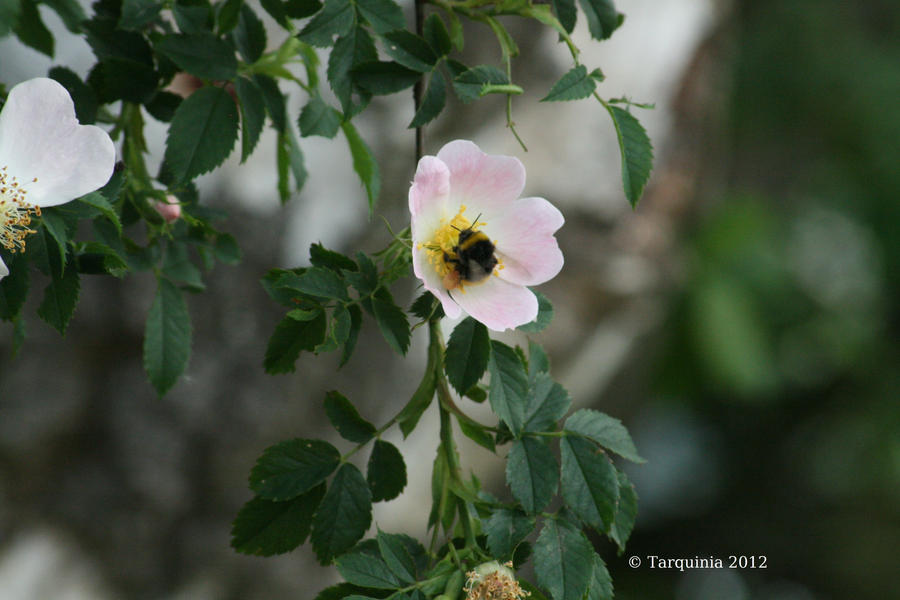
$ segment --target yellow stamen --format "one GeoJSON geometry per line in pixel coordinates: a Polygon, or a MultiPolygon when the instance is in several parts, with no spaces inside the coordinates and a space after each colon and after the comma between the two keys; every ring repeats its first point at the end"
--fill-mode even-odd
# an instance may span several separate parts
{"type": "MultiPolygon", "coordinates": [[[[20,186],[16,178],[7,172],[7,167],[3,165],[0,169],[0,244],[11,252],[25,251],[25,237],[36,231],[29,227],[33,216],[41,216],[40,207],[31,205],[26,201],[27,191],[24,186],[20,186]]],[[[31,182],[36,182],[38,178],[34,178],[31,182]]]]}
{"type": "MultiPolygon", "coordinates": [[[[472,222],[465,216],[466,206],[461,205],[456,215],[449,220],[442,218],[439,226],[433,233],[427,242],[418,242],[417,248],[426,250],[428,261],[434,268],[442,280],[452,271],[452,265],[444,260],[445,255],[454,256],[453,248],[458,245],[460,232],[470,228],[476,230],[487,224],[483,221],[472,222]]],[[[464,282],[457,283],[460,292],[465,293],[464,282]]],[[[502,269],[502,263],[497,268],[502,269]]]]}

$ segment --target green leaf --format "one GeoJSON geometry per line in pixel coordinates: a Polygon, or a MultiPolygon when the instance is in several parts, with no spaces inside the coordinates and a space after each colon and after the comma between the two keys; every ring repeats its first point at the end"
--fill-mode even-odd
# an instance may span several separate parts
{"type": "Polygon", "coordinates": [[[330,326],[324,342],[314,349],[315,353],[329,352],[335,350],[347,341],[352,327],[352,318],[349,311],[345,305],[338,305],[333,312],[330,326]]]}
{"type": "Polygon", "coordinates": [[[242,77],[236,77],[235,86],[240,103],[242,138],[242,152],[241,161],[243,162],[250,156],[258,142],[265,122],[265,107],[262,92],[252,80],[242,77]]]}
{"type": "Polygon", "coordinates": [[[594,39],[601,40],[609,38],[612,34],[624,21],[624,15],[618,12],[615,8],[613,0],[579,0],[579,1],[587,19],[590,33],[594,39]]]}
{"type": "Polygon", "coordinates": [[[383,288],[373,296],[371,301],[373,313],[380,330],[391,348],[400,354],[405,356],[410,340],[410,327],[405,313],[395,302],[387,290],[383,288]]]}
{"type": "Polygon", "coordinates": [[[595,552],[584,534],[567,521],[562,519],[547,519],[542,530],[535,543],[534,566],[538,583],[549,591],[553,600],[582,600],[591,580],[595,552]]]}
{"type": "Polygon", "coordinates": [[[290,25],[286,14],[284,2],[281,0],[261,0],[260,3],[269,15],[285,29],[289,29],[290,25]]]}
{"type": "Polygon", "coordinates": [[[541,346],[530,340],[529,343],[529,359],[528,370],[529,380],[533,382],[539,373],[548,373],[550,369],[549,359],[541,346]]]}
{"type": "Polygon", "coordinates": [[[231,37],[242,58],[248,63],[253,63],[260,59],[266,48],[267,40],[265,28],[262,22],[249,5],[245,4],[241,7],[239,19],[231,37]]]}
{"type": "Polygon", "coordinates": [[[21,12],[21,0],[0,0],[0,37],[4,37],[14,30],[19,16],[21,12]]]}
{"type": "Polygon", "coordinates": [[[264,362],[265,371],[270,374],[288,373],[295,371],[295,363],[301,351],[312,351],[324,340],[327,323],[324,312],[316,310],[308,320],[297,320],[287,315],[277,326],[268,344],[264,362]]]}
{"type": "Polygon", "coordinates": [[[362,312],[358,305],[351,305],[347,308],[351,318],[350,327],[346,341],[344,343],[344,347],[339,365],[341,367],[345,365],[351,357],[357,341],[362,322],[362,312]]]}
{"type": "Polygon", "coordinates": [[[376,430],[375,426],[361,417],[357,410],[349,400],[337,391],[331,391],[326,394],[324,402],[325,412],[333,426],[344,439],[360,444],[368,442],[372,437],[376,430]]]}
{"type": "Polygon", "coordinates": [[[567,33],[572,33],[577,19],[577,12],[575,0],[551,0],[554,10],[561,25],[567,33]]]}
{"type": "Polygon", "coordinates": [[[181,32],[191,34],[211,33],[214,25],[213,12],[212,8],[208,0],[176,0],[172,9],[172,14],[181,32]]]}
{"type": "Polygon", "coordinates": [[[77,202],[91,207],[97,210],[114,225],[117,231],[121,234],[122,230],[122,225],[117,212],[110,202],[100,192],[92,192],[79,198],[77,202]]]}
{"type": "Polygon", "coordinates": [[[29,270],[26,257],[22,252],[3,256],[3,260],[9,270],[9,274],[0,280],[0,319],[11,321],[18,317],[27,297],[29,288],[29,270]]]}
{"type": "Polygon", "coordinates": [[[274,501],[283,501],[292,499],[308,491],[325,480],[339,466],[341,458],[338,450],[328,443],[320,440],[295,438],[281,442],[266,449],[253,468],[249,480],[251,489],[259,496],[274,501]]]}
{"type": "Polygon", "coordinates": [[[295,19],[302,19],[313,15],[319,11],[324,5],[318,0],[287,0],[285,4],[285,11],[288,16],[295,19]]]}
{"type": "Polygon", "coordinates": [[[402,65],[410,69],[424,73],[430,72],[438,61],[438,57],[426,40],[405,29],[394,31],[384,34],[385,43],[384,48],[388,55],[402,65]]]}
{"type": "Polygon", "coordinates": [[[596,88],[596,81],[588,75],[585,65],[577,65],[556,82],[545,97],[540,101],[562,101],[575,100],[589,97],[596,88]]]}
{"type": "MultiPolygon", "coordinates": [[[[69,238],[66,222],[62,215],[56,209],[50,208],[43,211],[41,219],[41,226],[50,236],[57,245],[59,256],[65,257],[67,251],[66,248],[69,238]]],[[[65,264],[61,263],[62,268],[65,268],[65,264]]]]}
{"type": "Polygon", "coordinates": [[[491,343],[491,352],[489,362],[490,381],[489,394],[489,399],[492,409],[510,429],[514,435],[518,435],[522,430],[525,422],[525,416],[527,385],[527,377],[520,359],[513,349],[494,339],[491,343]]]}
{"type": "Polygon", "coordinates": [[[463,103],[469,103],[481,97],[483,89],[488,85],[504,85],[510,83],[506,75],[497,68],[491,65],[480,65],[471,68],[456,76],[453,82],[453,85],[457,95],[463,103]]]}
{"type": "Polygon", "coordinates": [[[341,554],[354,545],[365,533],[371,522],[371,495],[368,485],[359,470],[353,464],[345,463],[339,469],[313,519],[312,545],[321,564],[327,564],[336,556],[341,554]]]}
{"type": "Polygon", "coordinates": [[[313,513],[319,505],[325,492],[325,485],[320,485],[288,502],[277,502],[257,497],[246,503],[239,512],[233,524],[231,532],[231,546],[239,553],[261,556],[269,556],[290,552],[305,541],[310,532],[313,513]]]}
{"type": "Polygon", "coordinates": [[[506,478],[513,495],[527,513],[532,514],[540,512],[550,501],[556,491],[559,477],[559,467],[550,449],[540,439],[526,437],[514,442],[507,459],[506,478]]]}
{"type": "Polygon", "coordinates": [[[186,244],[170,241],[165,246],[165,253],[162,268],[162,272],[167,278],[184,284],[193,291],[201,291],[205,289],[202,279],[202,275],[200,271],[191,261],[186,244]]]}
{"type": "MultiPolygon", "coordinates": [[[[374,540],[366,540],[352,551],[338,557],[336,561],[337,570],[350,584],[377,589],[395,589],[402,586],[400,581],[392,570],[380,555],[377,543],[373,544],[374,540]]],[[[354,599],[359,596],[349,596],[354,599]]]]}
{"type": "Polygon", "coordinates": [[[605,564],[601,557],[595,553],[593,557],[592,572],[590,580],[589,589],[584,600],[613,600],[614,595],[612,581],[605,564]]]}
{"type": "Polygon", "coordinates": [[[537,333],[544,330],[551,323],[554,313],[553,306],[544,294],[535,290],[531,290],[538,299],[538,314],[534,321],[518,326],[517,330],[527,333],[537,333]]]}
{"type": "Polygon", "coordinates": [[[353,260],[347,256],[336,251],[325,248],[321,243],[311,243],[309,251],[310,262],[313,266],[327,268],[340,275],[344,270],[355,271],[357,267],[353,260]]]}
{"type": "Polygon", "coordinates": [[[340,102],[345,117],[349,118],[351,114],[358,111],[359,107],[355,107],[353,102],[354,92],[360,99],[360,107],[368,102],[368,93],[357,86],[351,76],[351,71],[357,66],[369,61],[377,60],[377,51],[373,40],[369,33],[363,27],[357,26],[351,28],[346,34],[341,36],[334,45],[328,60],[327,77],[331,87],[340,102]]]}
{"type": "Polygon", "coordinates": [[[162,396],[171,388],[186,368],[191,350],[191,322],[187,307],[181,292],[174,284],[164,278],[159,278],[157,293],[147,317],[144,337],[143,356],[144,367],[157,393],[162,396]]]}
{"type": "Polygon", "coordinates": [[[585,436],[607,449],[633,462],[640,463],[646,462],[638,453],[634,444],[627,430],[620,421],[602,412],[590,409],[580,409],[571,415],[564,424],[564,430],[585,436]]]}
{"type": "Polygon", "coordinates": [[[301,111],[298,123],[302,137],[317,135],[331,139],[336,135],[340,127],[341,118],[340,113],[325,102],[318,93],[314,93],[301,111]]]}
{"type": "Polygon", "coordinates": [[[375,441],[368,463],[367,472],[367,481],[372,494],[372,501],[376,502],[391,500],[397,497],[407,485],[407,475],[405,463],[401,453],[393,444],[379,439],[375,441]]]}
{"type": "Polygon", "coordinates": [[[286,127],[285,131],[278,136],[277,156],[279,179],[279,187],[282,203],[286,202],[290,197],[291,191],[289,183],[289,174],[293,176],[296,186],[296,192],[301,190],[308,176],[305,166],[305,160],[301,148],[292,128],[286,127]]]}
{"type": "Polygon", "coordinates": [[[334,35],[343,36],[349,33],[354,24],[354,17],[353,4],[348,0],[326,0],[323,8],[301,31],[297,37],[302,41],[314,46],[323,47],[331,46],[334,35]]]}
{"type": "Polygon", "coordinates": [[[653,148],[645,130],[638,121],[631,113],[616,106],[607,106],[613,119],[620,147],[622,160],[622,177],[625,194],[631,205],[636,206],[649,177],[652,166],[653,156],[653,148]]]}
{"type": "Polygon", "coordinates": [[[349,301],[346,284],[341,277],[332,270],[322,267],[311,267],[301,275],[292,280],[292,287],[304,293],[314,296],[345,301],[349,301]]]}
{"type": "MultiPolygon", "coordinates": [[[[360,587],[347,582],[343,582],[324,589],[316,596],[314,600],[340,600],[349,599],[355,597],[359,597],[358,595],[366,592],[366,588],[360,587]]],[[[375,557],[375,554],[370,551],[367,555],[375,557]]]]}
{"type": "Polygon", "coordinates": [[[465,394],[466,391],[477,383],[487,368],[490,355],[491,343],[487,328],[481,323],[471,317],[467,317],[455,327],[449,339],[445,356],[445,368],[449,382],[461,394],[465,394]]]}
{"type": "Polygon", "coordinates": [[[522,541],[534,530],[536,523],[535,518],[516,510],[504,509],[499,509],[494,512],[483,526],[491,556],[501,561],[509,559],[517,545],[522,541]]]}
{"type": "Polygon", "coordinates": [[[257,74],[253,76],[253,80],[259,87],[262,92],[265,105],[268,112],[277,131],[284,132],[287,127],[287,123],[285,103],[284,97],[276,81],[269,76],[257,74]]]}
{"type": "Polygon", "coordinates": [[[413,303],[410,308],[410,312],[417,317],[423,320],[435,319],[443,317],[442,307],[432,293],[425,290],[413,303]]]}
{"type": "Polygon", "coordinates": [[[352,283],[361,296],[371,295],[379,285],[379,278],[377,268],[375,264],[369,256],[362,252],[357,252],[355,256],[358,264],[358,272],[346,274],[359,275],[353,279],[352,283]]]}
{"type": "Polygon", "coordinates": [[[37,3],[29,0],[23,0],[20,4],[21,9],[16,24],[12,27],[17,36],[22,43],[46,55],[52,59],[54,55],[54,39],[52,34],[45,25],[37,8],[37,3]]]}
{"type": "Polygon", "coordinates": [[[176,111],[170,127],[166,145],[165,160],[172,172],[175,181],[180,182],[186,181],[211,170],[223,162],[231,152],[237,137],[238,127],[237,107],[232,99],[224,89],[210,86],[199,89],[181,103],[176,111]]]}
{"type": "Polygon", "coordinates": [[[354,82],[364,90],[374,95],[388,95],[412,87],[418,80],[421,74],[393,61],[379,61],[375,60],[359,64],[352,69],[351,76],[354,82]]]}
{"type": "Polygon", "coordinates": [[[406,22],[401,8],[397,3],[392,0],[356,0],[356,8],[360,15],[367,20],[377,34],[384,34],[390,31],[406,28],[406,22]]]}
{"type": "Polygon", "coordinates": [[[182,97],[176,94],[160,90],[149,101],[145,103],[145,107],[148,113],[161,122],[167,123],[171,121],[174,116],[175,112],[182,101],[182,97]]]}
{"type": "Polygon", "coordinates": [[[443,21],[438,13],[433,13],[425,20],[424,27],[424,38],[437,56],[442,57],[448,55],[452,49],[450,36],[443,21]]]}
{"type": "Polygon", "coordinates": [[[73,264],[73,268],[69,268],[61,275],[55,270],[51,270],[51,281],[44,290],[43,300],[37,310],[38,315],[62,334],[64,334],[77,304],[80,288],[79,275],[73,264]]]}
{"type": "Polygon", "coordinates": [[[233,79],[237,73],[237,63],[233,48],[227,43],[210,33],[195,33],[191,34],[169,34],[156,43],[155,48],[174,62],[182,69],[202,79],[229,80],[233,79]]]}
{"type": "Polygon", "coordinates": [[[381,181],[377,163],[371,151],[350,121],[345,121],[341,126],[348,142],[353,160],[353,167],[366,189],[370,214],[374,208],[374,204],[380,191],[381,181]]]}
{"type": "Polygon", "coordinates": [[[60,277],[65,270],[65,255],[60,253],[60,246],[49,232],[47,227],[40,227],[35,234],[30,237],[28,241],[28,249],[27,256],[37,267],[42,273],[49,276],[53,273],[60,277]]]}
{"type": "Polygon", "coordinates": [[[394,575],[404,584],[410,584],[416,582],[416,565],[407,547],[407,540],[415,541],[407,536],[396,534],[388,534],[379,530],[376,538],[381,557],[394,575]]]}
{"type": "Polygon", "coordinates": [[[559,384],[553,381],[547,373],[540,373],[531,379],[527,397],[524,418],[525,423],[524,427],[525,431],[541,432],[555,430],[557,421],[567,412],[571,404],[571,400],[565,389],[559,384]]]}
{"type": "MultiPolygon", "coordinates": [[[[244,0],[224,0],[218,4],[216,17],[217,25],[217,30],[219,34],[224,34],[232,31],[237,26],[239,19],[241,10],[244,5],[244,0]]],[[[149,0],[140,0],[144,2],[149,0]]]]}
{"type": "Polygon", "coordinates": [[[163,8],[162,4],[153,0],[124,0],[122,4],[122,11],[117,25],[122,29],[129,30],[140,30],[150,23],[155,20],[163,8]]]}
{"type": "Polygon", "coordinates": [[[637,512],[637,495],[634,487],[623,472],[617,470],[617,475],[619,487],[619,499],[613,525],[610,529],[609,535],[616,543],[619,548],[620,553],[624,551],[626,542],[630,536],[634,526],[637,512]]]}
{"type": "Polygon", "coordinates": [[[608,532],[614,520],[618,500],[619,488],[615,469],[605,454],[590,441],[578,436],[566,436],[560,441],[562,466],[561,489],[563,498],[572,512],[584,522],[600,532],[608,532]]]}
{"type": "Polygon", "coordinates": [[[423,126],[437,117],[444,108],[446,103],[446,86],[443,75],[436,70],[431,76],[421,104],[413,119],[408,126],[410,128],[415,128],[423,126]]]}

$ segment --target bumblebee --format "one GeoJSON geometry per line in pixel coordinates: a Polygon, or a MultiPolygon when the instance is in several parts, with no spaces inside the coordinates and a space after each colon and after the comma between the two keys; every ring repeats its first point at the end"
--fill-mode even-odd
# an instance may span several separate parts
{"type": "Polygon", "coordinates": [[[494,253],[496,248],[487,235],[480,231],[473,230],[474,225],[460,231],[457,245],[453,247],[451,253],[443,252],[443,259],[449,270],[443,279],[443,286],[448,290],[456,289],[463,283],[478,283],[489,276],[499,262],[494,253]]]}

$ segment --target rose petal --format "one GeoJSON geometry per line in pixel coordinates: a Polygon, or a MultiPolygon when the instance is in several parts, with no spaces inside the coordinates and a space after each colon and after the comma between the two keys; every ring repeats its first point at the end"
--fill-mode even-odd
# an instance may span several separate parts
{"type": "Polygon", "coordinates": [[[0,280],[9,274],[9,272],[8,268],[5,264],[1,257],[0,259],[0,280]]]}
{"type": "Polygon", "coordinates": [[[450,173],[446,165],[435,157],[431,156],[425,156],[419,162],[413,182],[409,192],[409,207],[412,217],[411,221],[413,240],[421,240],[431,236],[433,232],[440,224],[440,219],[445,217],[448,210],[447,203],[450,190],[450,173]]]}
{"type": "Polygon", "coordinates": [[[525,168],[516,157],[484,154],[473,142],[465,140],[456,140],[445,145],[437,154],[437,158],[446,164],[450,172],[450,190],[453,205],[466,205],[470,212],[481,213],[484,219],[489,219],[503,210],[518,198],[525,186],[525,168]]]}
{"type": "Polygon", "coordinates": [[[75,115],[73,102],[65,88],[52,79],[36,78],[16,85],[11,91],[0,115],[0,166],[7,165],[9,174],[26,186],[28,203],[39,206],[52,206],[66,202],[102,187],[112,175],[115,159],[115,149],[109,136],[99,127],[79,125],[75,115]]]}
{"type": "Polygon", "coordinates": [[[501,278],[512,283],[529,286],[540,284],[556,276],[563,266],[563,255],[553,234],[564,224],[564,218],[560,211],[545,199],[536,197],[518,199],[507,211],[487,222],[483,230],[496,245],[498,254],[503,261],[503,269],[498,271],[501,278]]]}
{"type": "Polygon", "coordinates": [[[465,291],[453,290],[453,297],[466,312],[492,330],[501,331],[514,328],[534,320],[538,313],[538,302],[535,294],[523,286],[510,283],[498,277],[491,276],[481,284],[465,286],[465,291]]]}
{"type": "Polygon", "coordinates": [[[441,301],[445,314],[451,318],[458,318],[461,314],[461,310],[459,306],[452,298],[444,287],[440,276],[432,265],[428,261],[427,252],[416,249],[414,245],[413,252],[413,267],[415,276],[423,281],[424,287],[433,294],[441,301]]]}

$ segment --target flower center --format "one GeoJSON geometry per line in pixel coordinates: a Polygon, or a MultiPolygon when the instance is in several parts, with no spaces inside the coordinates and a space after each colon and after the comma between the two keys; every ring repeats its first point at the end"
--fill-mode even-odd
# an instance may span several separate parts
{"type": "Polygon", "coordinates": [[[459,289],[464,292],[464,285],[478,283],[492,273],[499,262],[494,255],[494,244],[482,233],[477,229],[487,224],[476,219],[473,223],[465,216],[466,206],[462,205],[456,215],[449,220],[441,219],[440,225],[433,233],[429,241],[418,244],[420,249],[425,249],[428,260],[441,278],[445,290],[459,289]]]}
{"type": "MultiPolygon", "coordinates": [[[[36,231],[29,228],[33,216],[41,216],[40,208],[32,205],[26,201],[27,191],[24,186],[19,183],[16,178],[8,173],[6,166],[1,166],[0,171],[0,244],[11,252],[24,251],[25,247],[25,237],[36,231]]],[[[37,177],[33,181],[37,181],[37,177]]]]}

